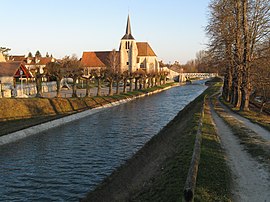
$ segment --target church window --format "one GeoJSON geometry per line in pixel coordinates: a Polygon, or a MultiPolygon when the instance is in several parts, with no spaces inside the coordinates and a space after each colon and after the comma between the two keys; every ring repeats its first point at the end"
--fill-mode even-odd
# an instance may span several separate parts
{"type": "Polygon", "coordinates": [[[129,65],[129,62],[128,62],[125,64],[129,65]]]}
{"type": "Polygon", "coordinates": [[[128,48],[128,42],[126,40],[125,46],[127,50],[128,48]]]}

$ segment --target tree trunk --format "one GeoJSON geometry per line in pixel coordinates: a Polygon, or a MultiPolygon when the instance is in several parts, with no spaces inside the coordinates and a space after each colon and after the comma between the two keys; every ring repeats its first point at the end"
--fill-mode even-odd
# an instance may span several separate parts
{"type": "Polygon", "coordinates": [[[119,82],[121,81],[117,81],[116,92],[117,96],[118,95],[120,94],[119,87],[119,82]]]}
{"type": "Polygon", "coordinates": [[[242,81],[241,90],[242,95],[241,102],[240,110],[243,111],[248,111],[249,109],[249,100],[250,92],[249,88],[250,82],[250,71],[249,64],[250,50],[249,29],[247,15],[247,0],[242,0],[242,21],[243,33],[244,37],[243,38],[244,42],[243,61],[242,81]]]}
{"type": "Polygon", "coordinates": [[[139,79],[135,78],[135,91],[138,90],[138,80],[139,79]]]}
{"type": "Polygon", "coordinates": [[[57,78],[56,81],[57,89],[57,93],[56,97],[58,98],[61,97],[60,91],[61,87],[61,78],[57,78]]]}
{"type": "Polygon", "coordinates": [[[236,23],[235,42],[235,50],[234,54],[235,56],[235,60],[234,79],[234,94],[233,103],[234,107],[240,107],[241,103],[241,92],[242,74],[243,67],[242,66],[242,37],[241,33],[242,29],[241,24],[241,4],[240,0],[236,0],[238,1],[235,1],[236,15],[236,23]]]}
{"type": "Polygon", "coordinates": [[[146,78],[143,78],[143,89],[147,88],[146,87],[146,78]]]}
{"type": "Polygon", "coordinates": [[[112,96],[113,94],[113,81],[110,81],[109,84],[109,96],[112,96]]]}
{"type": "Polygon", "coordinates": [[[72,92],[72,97],[77,97],[77,85],[76,84],[77,78],[73,78],[72,92]]]}
{"type": "Polygon", "coordinates": [[[126,93],[127,81],[127,79],[122,80],[124,81],[123,92],[124,93],[126,93]]]}
{"type": "Polygon", "coordinates": [[[147,85],[148,83],[147,88],[150,88],[151,84],[151,78],[149,76],[148,78],[147,85]]]}
{"type": "Polygon", "coordinates": [[[40,98],[38,97],[42,97],[41,92],[42,88],[42,84],[41,77],[39,74],[36,78],[36,88],[37,90],[36,97],[40,98]]]}
{"type": "Polygon", "coordinates": [[[139,89],[142,90],[142,78],[140,78],[139,81],[139,89]]]}
{"type": "Polygon", "coordinates": [[[90,97],[90,80],[88,79],[86,79],[86,93],[85,97],[90,97]]]}
{"type": "Polygon", "coordinates": [[[97,96],[101,96],[101,79],[99,76],[97,79],[98,84],[97,89],[97,96]]]}
{"type": "Polygon", "coordinates": [[[164,86],[166,83],[166,75],[163,81],[164,86]]]}
{"type": "Polygon", "coordinates": [[[223,90],[222,94],[224,98],[227,102],[230,102],[232,97],[232,68],[233,64],[232,53],[232,48],[231,44],[226,43],[226,56],[225,56],[227,61],[226,72],[224,77],[224,81],[223,90]]]}
{"type": "Polygon", "coordinates": [[[131,77],[130,82],[130,86],[129,89],[131,93],[132,91],[132,81],[133,79],[131,77]]]}

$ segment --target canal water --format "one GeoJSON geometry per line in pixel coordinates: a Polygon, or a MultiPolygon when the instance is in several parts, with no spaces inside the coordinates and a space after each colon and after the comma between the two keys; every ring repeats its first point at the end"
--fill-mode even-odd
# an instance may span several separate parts
{"type": "Polygon", "coordinates": [[[194,85],[178,86],[163,92],[140,99],[135,100],[125,104],[110,108],[95,114],[60,127],[54,128],[42,133],[22,140],[18,142],[0,147],[0,201],[77,201],[90,191],[116,168],[122,164],[136,152],[162,128],[183,108],[206,89],[201,80],[194,85]]]}

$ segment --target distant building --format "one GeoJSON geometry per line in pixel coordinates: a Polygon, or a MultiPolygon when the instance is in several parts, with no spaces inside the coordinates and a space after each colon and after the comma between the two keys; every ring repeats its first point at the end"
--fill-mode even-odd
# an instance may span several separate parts
{"type": "Polygon", "coordinates": [[[0,62],[0,79],[1,83],[7,85],[11,85],[15,86],[17,80],[18,83],[20,77],[21,78],[24,80],[27,80],[32,78],[32,76],[28,69],[23,65],[23,63],[15,61],[10,61],[6,62],[0,62]]]}
{"type": "Polygon", "coordinates": [[[0,62],[6,62],[6,61],[5,57],[1,51],[0,52],[0,62]]]}
{"type": "Polygon", "coordinates": [[[53,57],[26,57],[23,55],[12,56],[8,56],[6,59],[0,51],[0,80],[2,84],[10,85],[14,85],[21,79],[27,82],[31,80],[34,80],[34,77],[33,72],[39,69],[41,74],[42,73],[43,73],[47,63],[56,61],[53,57]]]}
{"type": "MultiPolygon", "coordinates": [[[[120,41],[120,45],[118,53],[120,58],[120,66],[122,72],[128,70],[131,72],[135,72],[136,70],[141,69],[147,72],[155,71],[158,72],[160,71],[159,64],[156,54],[147,42],[137,42],[132,35],[131,30],[130,19],[128,15],[126,30],[125,34],[120,41]]],[[[81,61],[83,65],[86,69],[94,69],[103,68],[108,66],[108,56],[111,51],[97,51],[95,52],[83,52],[83,55],[81,61]]]]}
{"type": "Polygon", "coordinates": [[[56,60],[55,58],[51,57],[28,57],[24,59],[23,62],[26,68],[31,72],[31,71],[39,69],[40,71],[40,73],[43,73],[44,71],[45,66],[46,68],[47,63],[51,62],[55,62],[56,60]]]}
{"type": "Polygon", "coordinates": [[[23,61],[26,59],[25,55],[18,55],[14,56],[10,56],[8,57],[8,61],[22,62],[23,61]]]}

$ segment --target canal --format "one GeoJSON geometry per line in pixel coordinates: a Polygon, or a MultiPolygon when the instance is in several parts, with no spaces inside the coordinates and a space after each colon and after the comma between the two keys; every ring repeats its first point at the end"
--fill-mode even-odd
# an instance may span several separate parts
{"type": "Polygon", "coordinates": [[[116,168],[122,164],[137,151],[162,128],[183,108],[206,89],[201,80],[194,85],[178,86],[163,92],[140,99],[135,100],[115,107],[110,108],[85,118],[47,131],[11,144],[0,147],[0,201],[77,201],[90,191],[116,168]]]}

